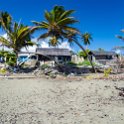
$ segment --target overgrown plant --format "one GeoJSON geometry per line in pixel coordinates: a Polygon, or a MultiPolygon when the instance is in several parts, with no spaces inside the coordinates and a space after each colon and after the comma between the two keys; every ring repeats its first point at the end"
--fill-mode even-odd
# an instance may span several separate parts
{"type": "Polygon", "coordinates": [[[0,42],[5,46],[11,49],[12,49],[16,56],[16,65],[17,63],[18,54],[23,47],[27,48],[29,46],[33,46],[34,44],[35,43],[31,42],[31,33],[33,33],[34,29],[34,27],[32,27],[26,26],[20,23],[15,22],[13,21],[11,16],[6,12],[1,12],[0,15],[0,27],[2,27],[7,35],[7,37],[6,38],[2,36],[0,36],[0,42]]]}
{"type": "Polygon", "coordinates": [[[107,68],[109,69],[104,69],[104,77],[107,77],[105,78],[109,77],[110,73],[112,72],[112,68],[107,68]]]}
{"type": "Polygon", "coordinates": [[[44,15],[45,17],[45,21],[41,21],[39,22],[35,21],[31,21],[35,24],[36,30],[45,30],[45,32],[44,32],[39,36],[38,40],[41,39],[48,38],[49,36],[49,44],[53,46],[55,46],[59,44],[64,40],[67,40],[70,44],[74,43],[84,51],[86,55],[87,55],[92,67],[92,68],[95,73],[95,69],[93,65],[91,60],[90,60],[88,55],[81,43],[80,44],[79,39],[83,39],[81,40],[85,43],[83,44],[90,44],[90,40],[92,39],[91,35],[89,33],[85,33],[83,34],[76,28],[72,26],[77,22],[78,22],[72,15],[74,12],[74,10],[64,10],[66,9],[62,6],[56,6],[50,11],[45,11],[44,15]]]}

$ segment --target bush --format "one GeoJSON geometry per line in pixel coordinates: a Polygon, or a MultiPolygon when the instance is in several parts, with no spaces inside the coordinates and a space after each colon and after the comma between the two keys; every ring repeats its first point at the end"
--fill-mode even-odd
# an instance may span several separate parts
{"type": "Polygon", "coordinates": [[[41,65],[41,69],[44,70],[44,69],[50,67],[46,64],[42,64],[44,65],[41,65]]]}
{"type": "Polygon", "coordinates": [[[13,53],[6,51],[0,51],[0,56],[4,58],[6,58],[6,63],[10,66],[15,66],[16,62],[16,55],[13,53]]]}
{"type": "Polygon", "coordinates": [[[80,51],[78,54],[79,57],[84,57],[82,58],[87,59],[87,55],[86,54],[87,53],[88,55],[90,51],[91,50],[87,49],[86,48],[86,53],[84,51],[80,51]]]}
{"type": "MultiPolygon", "coordinates": [[[[91,65],[90,61],[86,60],[83,61],[83,62],[76,64],[79,66],[91,66],[91,65]]],[[[96,65],[94,62],[93,65],[96,65]]]]}
{"type": "Polygon", "coordinates": [[[72,66],[76,66],[77,64],[73,62],[69,61],[71,62],[68,62],[68,65],[72,66]]]}
{"type": "Polygon", "coordinates": [[[112,71],[112,69],[110,68],[106,69],[104,69],[104,77],[108,77],[112,71]]]}
{"type": "Polygon", "coordinates": [[[6,73],[6,69],[5,68],[1,68],[0,71],[1,74],[5,74],[6,73]]]}

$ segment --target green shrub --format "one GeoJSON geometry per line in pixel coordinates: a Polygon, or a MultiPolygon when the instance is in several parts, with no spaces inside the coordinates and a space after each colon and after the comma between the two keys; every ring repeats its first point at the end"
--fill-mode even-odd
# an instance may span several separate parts
{"type": "Polygon", "coordinates": [[[49,67],[50,66],[46,64],[42,64],[44,65],[41,65],[41,69],[43,69],[44,71],[44,69],[49,67]]]}
{"type": "Polygon", "coordinates": [[[104,69],[104,77],[108,77],[110,74],[112,70],[111,68],[107,68],[109,69],[104,69]]]}
{"type": "Polygon", "coordinates": [[[5,74],[6,73],[6,69],[5,68],[1,68],[0,71],[1,74],[5,74]]]}
{"type": "MultiPolygon", "coordinates": [[[[84,61],[77,64],[79,66],[91,66],[90,62],[88,60],[84,60],[84,61]]],[[[95,63],[92,64],[95,65],[95,63]]]]}
{"type": "Polygon", "coordinates": [[[8,51],[0,51],[0,56],[6,58],[6,64],[8,64],[10,66],[15,66],[16,62],[16,55],[15,54],[8,51]]]}
{"type": "Polygon", "coordinates": [[[78,64],[75,63],[70,61],[69,63],[68,61],[68,65],[74,66],[78,64]]]}
{"type": "Polygon", "coordinates": [[[82,58],[87,59],[87,55],[86,54],[87,53],[88,55],[90,51],[91,50],[87,49],[86,48],[86,53],[84,51],[80,51],[78,54],[79,57],[84,57],[82,58]]]}

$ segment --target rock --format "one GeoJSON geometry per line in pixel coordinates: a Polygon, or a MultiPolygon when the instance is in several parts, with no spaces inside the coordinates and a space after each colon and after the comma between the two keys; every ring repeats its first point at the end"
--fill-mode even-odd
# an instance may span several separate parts
{"type": "Polygon", "coordinates": [[[124,92],[119,92],[119,96],[120,96],[124,97],[124,92]]]}
{"type": "Polygon", "coordinates": [[[58,76],[55,74],[50,74],[51,79],[52,78],[56,78],[58,76]]]}
{"type": "Polygon", "coordinates": [[[60,73],[56,70],[53,70],[52,69],[51,74],[57,74],[60,73]]]}
{"type": "Polygon", "coordinates": [[[75,74],[74,73],[70,73],[67,77],[75,76],[75,74]]]}
{"type": "Polygon", "coordinates": [[[50,72],[52,72],[52,69],[46,68],[44,71],[45,76],[46,75],[49,75],[50,72]]]}

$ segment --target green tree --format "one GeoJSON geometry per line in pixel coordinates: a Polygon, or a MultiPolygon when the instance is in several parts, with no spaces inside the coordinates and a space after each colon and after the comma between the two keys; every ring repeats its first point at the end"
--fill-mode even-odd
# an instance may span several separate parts
{"type": "MultiPolygon", "coordinates": [[[[84,51],[80,51],[78,54],[78,56],[83,57],[85,59],[89,58],[88,57],[85,53],[84,51]]],[[[86,54],[89,54],[90,50],[88,49],[84,50],[88,53],[86,54]]]]}
{"type": "MultiPolygon", "coordinates": [[[[116,37],[124,41],[124,36],[117,35],[116,37]]],[[[124,29],[122,29],[121,32],[124,33],[124,29]]]]}
{"type": "Polygon", "coordinates": [[[10,31],[11,30],[12,18],[10,14],[6,12],[0,12],[0,28],[1,28],[7,32],[8,32],[8,29],[10,31]]]}
{"type": "MultiPolygon", "coordinates": [[[[74,10],[65,10],[63,6],[55,6],[52,11],[48,12],[49,11],[45,11],[45,21],[38,22],[34,21],[32,21],[36,26],[35,25],[35,29],[40,30],[38,29],[42,30],[41,29],[46,31],[46,32],[40,35],[38,39],[38,40],[41,39],[49,37],[50,39],[49,44],[55,46],[59,44],[64,40],[68,40],[69,43],[73,43],[73,42],[75,43],[87,54],[85,50],[82,45],[78,42],[78,37],[82,38],[82,35],[79,30],[73,27],[72,25],[76,23],[77,22],[79,22],[73,17],[72,16],[73,12],[74,14],[74,10]]],[[[93,70],[95,70],[93,65],[91,61],[90,61],[93,68],[93,70]]]]}
{"type": "MultiPolygon", "coordinates": [[[[18,59],[18,54],[23,47],[26,47],[34,45],[33,41],[32,43],[31,40],[31,33],[33,33],[34,29],[34,28],[27,26],[23,26],[25,25],[14,22],[12,24],[12,19],[10,24],[10,18],[9,20],[8,17],[12,17],[10,16],[5,12],[3,15],[4,15],[4,14],[9,16],[5,16],[5,17],[6,18],[8,19],[4,19],[1,18],[1,20],[5,20],[4,21],[0,21],[2,22],[6,21],[4,22],[6,23],[0,23],[2,27],[5,31],[7,34],[7,38],[5,38],[2,36],[0,36],[0,42],[5,46],[13,50],[13,51],[16,55],[16,59],[17,57],[18,59]],[[8,20],[8,23],[7,21],[8,20]]],[[[4,16],[1,16],[3,17],[4,17],[4,16]]],[[[17,63],[17,59],[16,60],[17,63]]]]}
{"type": "Polygon", "coordinates": [[[75,10],[64,10],[64,7],[62,6],[55,6],[50,12],[46,11],[45,12],[44,17],[45,15],[45,21],[40,22],[32,21],[36,26],[37,31],[39,29],[46,30],[46,32],[40,35],[40,38],[39,36],[38,40],[41,39],[49,37],[50,39],[50,40],[49,44],[53,46],[55,46],[61,42],[65,38],[66,32],[70,31],[73,32],[77,32],[78,30],[76,28],[69,26],[77,22],[77,20],[75,20],[75,18],[71,16],[74,11],[75,10]]]}
{"type": "Polygon", "coordinates": [[[106,51],[102,48],[98,48],[98,51],[102,52],[106,51]]]}
{"type": "Polygon", "coordinates": [[[90,45],[91,42],[89,41],[93,40],[92,35],[90,33],[86,32],[87,33],[82,34],[82,39],[84,43],[84,45],[90,45]]]}

